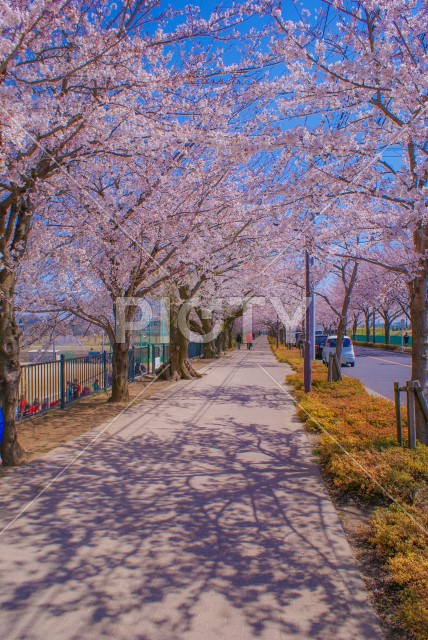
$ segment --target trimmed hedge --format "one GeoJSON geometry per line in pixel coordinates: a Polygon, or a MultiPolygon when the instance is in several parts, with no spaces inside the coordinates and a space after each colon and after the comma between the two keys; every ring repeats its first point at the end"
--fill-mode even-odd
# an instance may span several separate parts
{"type": "Polygon", "coordinates": [[[368,394],[360,381],[346,377],[340,382],[328,383],[326,367],[318,362],[312,363],[313,389],[309,395],[303,392],[303,362],[297,350],[288,350],[282,346],[278,348],[271,341],[271,347],[278,360],[290,364],[295,372],[287,377],[287,382],[293,386],[299,404],[297,412],[308,428],[320,432],[319,456],[321,464],[340,493],[357,495],[360,499],[372,502],[377,507],[371,520],[368,542],[373,546],[390,573],[400,592],[401,605],[398,613],[405,627],[419,640],[428,640],[428,525],[428,447],[418,444],[416,451],[398,446],[396,438],[395,410],[392,402],[368,394]],[[385,499],[390,505],[385,507],[385,499]]]}

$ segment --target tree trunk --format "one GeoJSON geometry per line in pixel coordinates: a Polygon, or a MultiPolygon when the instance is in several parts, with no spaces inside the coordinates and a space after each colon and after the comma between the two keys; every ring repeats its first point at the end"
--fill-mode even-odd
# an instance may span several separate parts
{"type": "Polygon", "coordinates": [[[371,315],[370,311],[364,310],[365,321],[366,341],[367,343],[370,342],[370,319],[371,315]]]}
{"type": "Polygon", "coordinates": [[[339,364],[341,360],[341,356],[343,341],[345,334],[346,321],[343,315],[340,318],[339,323],[337,329],[336,350],[336,354],[339,364]]]}
{"type": "Polygon", "coordinates": [[[125,343],[121,343],[113,342],[113,370],[112,391],[111,396],[109,399],[110,402],[125,402],[129,401],[128,375],[129,359],[129,344],[125,343]]]}
{"type": "Polygon", "coordinates": [[[218,357],[218,354],[215,341],[210,342],[204,343],[203,348],[203,355],[204,359],[213,359],[218,357]]]}
{"type": "Polygon", "coordinates": [[[224,320],[223,328],[216,341],[217,349],[218,354],[229,349],[233,349],[233,329],[235,322],[236,318],[235,316],[229,317],[224,320]]]}
{"type": "Polygon", "coordinates": [[[15,284],[16,280],[14,273],[8,273],[2,282],[0,293],[0,402],[3,412],[5,426],[1,449],[1,455],[4,465],[11,466],[19,464],[23,457],[23,450],[18,440],[15,419],[18,400],[18,388],[20,376],[20,346],[19,342],[20,332],[15,316],[14,303],[15,284]]]}
{"type": "MultiPolygon", "coordinates": [[[[426,273],[416,277],[409,283],[410,295],[410,308],[412,332],[412,380],[418,380],[426,396],[428,393],[428,326],[427,293],[428,279],[426,273]]],[[[416,425],[417,439],[423,444],[428,445],[428,431],[424,415],[419,406],[416,402],[416,425]]]]}
{"type": "MultiPolygon", "coordinates": [[[[218,358],[218,352],[216,344],[216,339],[213,339],[209,342],[203,342],[203,357],[206,359],[211,359],[218,358]]],[[[202,318],[202,313],[200,316],[200,320],[202,327],[202,332],[206,337],[212,332],[214,327],[214,323],[212,319],[202,318]]]]}
{"type": "Polygon", "coordinates": [[[384,322],[384,330],[385,344],[388,345],[390,344],[390,334],[391,322],[389,318],[385,315],[383,318],[384,322]]]}
{"type": "Polygon", "coordinates": [[[233,346],[233,328],[235,320],[232,321],[227,323],[226,327],[227,329],[227,348],[232,350],[233,346]]]}
{"type": "Polygon", "coordinates": [[[220,333],[218,335],[215,342],[218,356],[227,349],[227,336],[225,326],[220,333]]]}
{"type": "Polygon", "coordinates": [[[347,316],[352,294],[357,279],[358,267],[358,263],[354,263],[349,283],[345,290],[345,294],[342,306],[341,314],[337,330],[336,354],[339,364],[340,362],[343,343],[347,325],[347,316]]]}
{"type": "Polygon", "coordinates": [[[176,380],[180,379],[179,371],[180,367],[179,362],[180,349],[179,345],[172,341],[171,337],[170,346],[170,356],[169,360],[162,364],[160,368],[155,373],[160,377],[169,380],[176,380]]]}
{"type": "Polygon", "coordinates": [[[170,359],[160,367],[156,373],[159,377],[170,380],[176,381],[182,379],[189,380],[202,377],[192,366],[188,356],[189,341],[186,337],[180,330],[178,326],[178,307],[177,303],[171,300],[170,307],[170,359]]]}
{"type": "Polygon", "coordinates": [[[193,368],[189,359],[188,354],[189,340],[178,329],[179,358],[178,356],[178,371],[175,373],[178,373],[180,378],[188,380],[195,378],[201,378],[202,376],[193,368]]]}

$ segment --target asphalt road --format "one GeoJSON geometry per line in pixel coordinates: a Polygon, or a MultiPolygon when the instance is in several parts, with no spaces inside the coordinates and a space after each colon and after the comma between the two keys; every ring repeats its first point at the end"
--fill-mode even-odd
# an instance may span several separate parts
{"type": "MultiPolygon", "coordinates": [[[[398,381],[402,387],[407,380],[411,379],[411,357],[409,353],[394,352],[378,349],[359,347],[355,347],[356,361],[354,368],[344,367],[342,369],[343,374],[359,379],[369,389],[379,394],[392,400],[394,399],[393,386],[394,381],[398,381]]],[[[404,394],[402,394],[402,402],[404,402],[404,394]]]]}

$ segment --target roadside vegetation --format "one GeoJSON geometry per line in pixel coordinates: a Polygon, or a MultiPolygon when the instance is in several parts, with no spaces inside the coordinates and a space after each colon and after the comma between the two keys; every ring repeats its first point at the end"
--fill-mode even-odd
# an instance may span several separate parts
{"type": "MultiPolygon", "coordinates": [[[[294,371],[286,380],[293,388],[298,404],[299,415],[309,429],[320,433],[318,452],[320,463],[336,491],[342,496],[352,496],[364,501],[374,507],[365,539],[375,551],[380,562],[389,572],[399,593],[400,606],[397,613],[405,627],[419,640],[428,640],[428,448],[419,444],[416,450],[398,446],[396,437],[395,412],[392,402],[368,394],[360,381],[346,377],[340,382],[328,383],[326,369],[321,362],[313,363],[313,391],[306,395],[303,390],[303,362],[296,349],[288,350],[284,345],[277,348],[271,339],[271,347],[278,360],[290,364],[294,371]]],[[[404,428],[404,439],[408,436],[404,428]]]]}
{"type": "Polygon", "coordinates": [[[383,350],[394,351],[403,353],[411,353],[412,350],[411,347],[406,347],[402,348],[400,345],[386,344],[378,342],[378,343],[358,341],[353,343],[357,345],[357,346],[362,347],[367,347],[377,349],[381,348],[383,350]]]}

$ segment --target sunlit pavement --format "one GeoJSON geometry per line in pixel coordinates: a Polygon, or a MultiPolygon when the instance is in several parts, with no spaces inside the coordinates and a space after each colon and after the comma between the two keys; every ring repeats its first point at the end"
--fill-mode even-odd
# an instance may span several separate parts
{"type": "MultiPolygon", "coordinates": [[[[201,380],[181,382],[121,416],[33,505],[0,537],[1,570],[0,625],[2,638],[35,640],[50,639],[231,640],[258,639],[375,640],[382,637],[364,587],[336,513],[320,479],[304,430],[296,417],[294,406],[281,388],[288,366],[276,363],[263,337],[249,353],[245,349],[215,363],[201,380]]],[[[3,527],[101,430],[101,426],[72,444],[47,455],[45,459],[8,474],[1,482],[1,519],[3,527]]]]}

